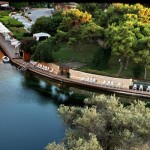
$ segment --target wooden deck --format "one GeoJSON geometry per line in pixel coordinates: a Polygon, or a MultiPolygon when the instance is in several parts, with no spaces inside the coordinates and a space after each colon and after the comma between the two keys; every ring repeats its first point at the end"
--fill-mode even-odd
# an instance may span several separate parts
{"type": "MultiPolygon", "coordinates": [[[[29,63],[29,65],[28,70],[34,73],[53,80],[58,81],[62,83],[66,83],[70,85],[76,85],[81,87],[85,87],[95,89],[107,91],[114,93],[116,93],[135,96],[141,97],[150,98],[150,92],[142,91],[138,91],[127,89],[117,88],[101,86],[100,84],[83,82],[83,81],[76,80],[64,77],[64,76],[53,74],[46,71],[40,69],[36,67],[29,63]]],[[[0,45],[4,53],[10,58],[11,62],[15,64],[16,66],[20,66],[25,67],[26,63],[24,60],[15,54],[16,50],[15,50],[14,46],[11,45],[10,42],[5,41],[4,37],[0,34],[0,45]]]]}

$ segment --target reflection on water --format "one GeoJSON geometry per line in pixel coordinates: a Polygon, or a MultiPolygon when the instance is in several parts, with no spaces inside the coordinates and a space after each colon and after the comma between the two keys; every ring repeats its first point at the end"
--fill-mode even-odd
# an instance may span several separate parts
{"type": "Polygon", "coordinates": [[[80,86],[70,86],[64,83],[55,82],[44,78],[42,78],[36,75],[36,76],[30,73],[31,72],[25,72],[28,74],[26,79],[23,81],[27,84],[25,85],[28,86],[33,89],[40,92],[40,93],[48,96],[51,97],[57,105],[62,104],[62,103],[66,105],[76,105],[83,106],[84,104],[84,99],[87,98],[101,94],[110,95],[114,95],[119,98],[120,101],[127,105],[135,100],[140,100],[148,102],[149,100],[149,99],[133,96],[128,96],[122,95],[100,90],[96,90],[89,88],[84,88],[80,86]],[[30,85],[28,84],[29,82],[30,84],[30,85]],[[41,86],[42,85],[44,86],[41,86]]]}
{"type": "Polygon", "coordinates": [[[82,106],[83,104],[83,100],[88,97],[90,97],[87,94],[83,93],[77,93],[74,91],[73,91],[72,87],[69,86],[63,83],[56,82],[43,78],[42,78],[27,71],[24,74],[24,80],[22,80],[22,85],[30,89],[32,89],[44,96],[47,97],[49,97],[49,100],[56,104],[58,107],[60,104],[71,105],[78,105],[82,106]]]}

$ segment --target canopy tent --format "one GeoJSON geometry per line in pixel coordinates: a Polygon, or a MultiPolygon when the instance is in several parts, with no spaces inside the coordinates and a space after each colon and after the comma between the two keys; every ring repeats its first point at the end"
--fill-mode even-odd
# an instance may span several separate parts
{"type": "Polygon", "coordinates": [[[41,32],[42,33],[39,33],[33,34],[33,38],[36,38],[37,41],[39,41],[39,38],[42,37],[47,37],[47,38],[51,37],[50,34],[41,32]]]}
{"type": "Polygon", "coordinates": [[[10,33],[12,32],[8,29],[0,22],[0,33],[10,33]]]}

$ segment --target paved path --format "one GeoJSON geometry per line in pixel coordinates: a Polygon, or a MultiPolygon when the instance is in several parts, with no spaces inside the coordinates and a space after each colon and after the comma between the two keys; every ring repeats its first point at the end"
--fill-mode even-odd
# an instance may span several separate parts
{"type": "Polygon", "coordinates": [[[5,41],[4,37],[1,33],[0,35],[0,46],[1,46],[3,50],[7,50],[5,52],[8,56],[10,58],[19,58],[19,56],[15,54],[17,52],[14,46],[11,45],[9,41],[5,41]]]}
{"type": "Polygon", "coordinates": [[[32,19],[33,24],[35,22],[37,18],[44,16],[48,17],[52,16],[52,12],[51,14],[52,9],[44,8],[34,8],[30,9],[26,12],[30,12],[32,13],[27,15],[32,19]]]}
{"type": "Polygon", "coordinates": [[[26,29],[31,28],[32,24],[32,22],[31,22],[26,18],[24,16],[20,16],[22,15],[18,13],[14,15],[9,16],[12,17],[10,18],[16,19],[23,24],[25,29],[28,31],[28,30],[26,29]]]}

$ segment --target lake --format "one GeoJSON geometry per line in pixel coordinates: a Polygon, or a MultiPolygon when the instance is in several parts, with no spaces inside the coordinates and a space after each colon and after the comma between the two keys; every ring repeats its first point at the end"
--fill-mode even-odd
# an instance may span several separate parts
{"type": "MultiPolygon", "coordinates": [[[[31,87],[26,85],[25,82],[27,83],[28,79],[25,78],[24,74],[16,69],[16,67],[9,64],[4,64],[0,59],[0,150],[8,150],[12,149],[15,150],[42,150],[50,142],[54,141],[59,142],[64,136],[65,128],[62,118],[58,117],[57,110],[58,106],[55,102],[54,97],[46,96],[38,91],[31,87]]],[[[0,58],[3,56],[0,52],[0,58]]],[[[34,84],[36,81],[31,82],[34,84]]]]}

